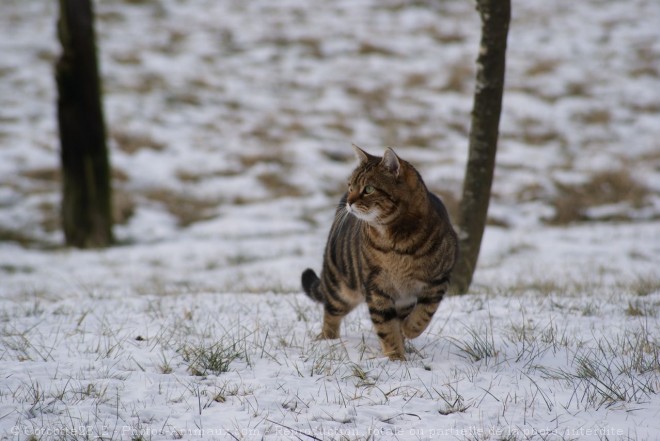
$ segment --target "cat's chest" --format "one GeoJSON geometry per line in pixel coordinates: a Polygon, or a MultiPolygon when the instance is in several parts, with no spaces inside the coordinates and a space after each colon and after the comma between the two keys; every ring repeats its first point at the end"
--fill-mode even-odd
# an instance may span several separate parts
{"type": "Polygon", "coordinates": [[[411,256],[395,256],[384,256],[381,260],[381,270],[379,276],[379,285],[397,299],[403,300],[403,299],[415,297],[425,288],[427,284],[423,279],[419,266],[420,262],[411,256]]]}
{"type": "Polygon", "coordinates": [[[391,292],[395,300],[404,300],[417,298],[426,285],[424,282],[408,277],[398,277],[395,274],[390,280],[391,292]]]}

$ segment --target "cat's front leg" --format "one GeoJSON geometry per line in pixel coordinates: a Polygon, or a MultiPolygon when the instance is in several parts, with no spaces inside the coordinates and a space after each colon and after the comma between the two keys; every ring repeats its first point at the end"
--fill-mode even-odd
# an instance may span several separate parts
{"type": "Polygon", "coordinates": [[[403,319],[401,328],[404,336],[410,339],[418,337],[428,326],[447,290],[449,285],[449,277],[443,277],[431,282],[427,288],[418,296],[417,303],[410,313],[403,319]]]}
{"type": "Polygon", "coordinates": [[[366,299],[371,319],[380,342],[384,355],[388,356],[390,360],[405,360],[404,347],[404,340],[401,327],[401,321],[398,316],[394,302],[391,297],[381,290],[374,288],[369,291],[366,299]]]}

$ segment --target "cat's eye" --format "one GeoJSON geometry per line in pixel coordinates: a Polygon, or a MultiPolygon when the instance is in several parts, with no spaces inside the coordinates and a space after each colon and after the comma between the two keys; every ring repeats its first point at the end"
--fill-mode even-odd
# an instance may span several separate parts
{"type": "Polygon", "coordinates": [[[364,187],[364,194],[368,194],[366,195],[372,194],[375,190],[375,189],[372,185],[368,185],[364,187]]]}

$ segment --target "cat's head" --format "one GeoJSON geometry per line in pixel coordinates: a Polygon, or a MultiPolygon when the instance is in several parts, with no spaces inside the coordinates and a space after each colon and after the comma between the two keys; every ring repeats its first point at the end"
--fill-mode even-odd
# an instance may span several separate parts
{"type": "Polygon", "coordinates": [[[373,225],[386,225],[391,223],[411,209],[419,199],[424,197],[426,190],[420,176],[412,165],[398,157],[391,148],[386,149],[382,157],[373,156],[354,145],[352,145],[359,160],[359,164],[349,179],[346,206],[347,211],[361,220],[373,225]]]}

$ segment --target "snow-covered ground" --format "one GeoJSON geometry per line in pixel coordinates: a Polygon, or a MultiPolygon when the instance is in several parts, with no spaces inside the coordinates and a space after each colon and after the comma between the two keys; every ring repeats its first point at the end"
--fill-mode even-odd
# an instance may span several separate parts
{"type": "Polygon", "coordinates": [[[97,251],[66,250],[58,226],[59,180],[53,63],[59,52],[55,35],[56,1],[1,0],[0,15],[0,439],[449,439],[468,440],[585,439],[658,440],[660,425],[660,91],[660,3],[655,0],[514,2],[507,63],[507,83],[491,212],[472,295],[446,298],[427,332],[409,344],[408,362],[395,364],[382,357],[364,307],[346,318],[341,341],[316,342],[322,311],[300,292],[299,273],[308,266],[318,269],[334,207],[353,166],[351,141],[376,154],[387,145],[418,166],[430,187],[442,195],[450,209],[457,203],[464,171],[480,27],[472,1],[341,0],[337,1],[97,0],[97,28],[115,192],[118,247],[97,251]]]}

